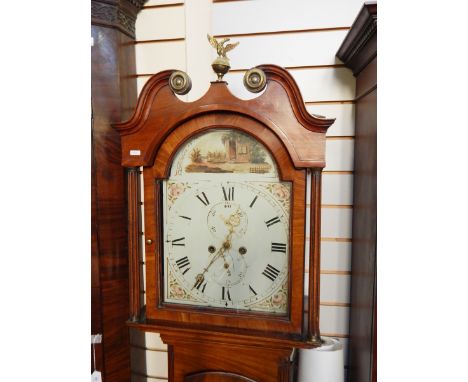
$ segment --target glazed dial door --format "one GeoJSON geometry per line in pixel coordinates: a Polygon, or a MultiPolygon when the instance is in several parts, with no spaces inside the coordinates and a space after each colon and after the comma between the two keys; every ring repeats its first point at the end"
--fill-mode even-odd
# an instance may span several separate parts
{"type": "Polygon", "coordinates": [[[213,130],[196,137],[182,148],[172,164],[176,170],[167,181],[162,182],[163,207],[164,263],[164,302],[171,303],[242,310],[261,311],[286,314],[288,310],[289,240],[289,226],[290,184],[279,181],[274,163],[265,148],[250,137],[233,130],[213,130]],[[218,142],[218,151],[206,151],[205,147],[215,148],[218,142]]]}

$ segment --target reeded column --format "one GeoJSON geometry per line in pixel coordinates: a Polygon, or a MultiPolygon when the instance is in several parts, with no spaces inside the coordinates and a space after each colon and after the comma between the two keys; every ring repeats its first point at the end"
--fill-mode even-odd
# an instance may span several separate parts
{"type": "Polygon", "coordinates": [[[322,169],[313,169],[309,171],[311,175],[310,219],[310,227],[309,268],[309,276],[308,323],[308,341],[315,342],[320,342],[319,320],[320,298],[320,256],[321,234],[321,185],[322,169]]]}
{"type": "Polygon", "coordinates": [[[140,172],[138,167],[134,167],[127,169],[127,189],[128,211],[128,243],[129,265],[129,319],[133,321],[138,321],[141,307],[140,294],[140,270],[139,266],[141,258],[141,240],[140,195],[140,172]]]}

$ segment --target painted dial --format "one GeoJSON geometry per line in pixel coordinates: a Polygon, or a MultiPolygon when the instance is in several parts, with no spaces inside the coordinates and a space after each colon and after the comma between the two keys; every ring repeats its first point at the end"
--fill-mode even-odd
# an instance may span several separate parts
{"type": "Polygon", "coordinates": [[[286,313],[289,256],[289,183],[278,182],[199,180],[200,181],[163,181],[164,219],[163,232],[164,236],[165,302],[234,309],[286,313]]]}

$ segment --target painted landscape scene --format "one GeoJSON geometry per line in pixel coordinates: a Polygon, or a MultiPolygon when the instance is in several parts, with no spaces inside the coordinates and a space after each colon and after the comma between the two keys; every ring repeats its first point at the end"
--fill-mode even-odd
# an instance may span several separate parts
{"type": "Polygon", "coordinates": [[[269,154],[264,146],[249,136],[234,130],[216,130],[204,134],[193,140],[186,148],[183,160],[185,173],[253,173],[264,174],[274,172],[274,167],[269,154]]]}

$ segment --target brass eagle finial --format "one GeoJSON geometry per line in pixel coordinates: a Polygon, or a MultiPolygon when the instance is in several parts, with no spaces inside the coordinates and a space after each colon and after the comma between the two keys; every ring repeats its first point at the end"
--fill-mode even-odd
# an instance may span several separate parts
{"type": "Polygon", "coordinates": [[[213,36],[207,35],[209,43],[216,49],[218,56],[212,64],[212,67],[218,77],[218,81],[222,81],[222,77],[229,71],[230,67],[229,59],[226,55],[226,53],[234,49],[240,43],[238,42],[234,43],[225,45],[231,38],[224,38],[218,42],[213,36]]]}
{"type": "Polygon", "coordinates": [[[230,41],[230,38],[225,38],[219,41],[217,40],[213,37],[208,34],[207,36],[210,43],[216,50],[219,57],[222,57],[227,58],[226,53],[232,50],[237,46],[239,45],[239,42],[238,42],[231,44],[227,44],[225,47],[224,44],[229,41],[230,41]]]}

